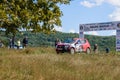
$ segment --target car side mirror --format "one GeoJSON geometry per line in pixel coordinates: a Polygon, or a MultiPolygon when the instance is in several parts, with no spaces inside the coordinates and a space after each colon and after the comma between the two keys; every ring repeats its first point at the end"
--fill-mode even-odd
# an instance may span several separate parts
{"type": "Polygon", "coordinates": [[[79,43],[77,42],[76,42],[75,45],[79,43]]]}

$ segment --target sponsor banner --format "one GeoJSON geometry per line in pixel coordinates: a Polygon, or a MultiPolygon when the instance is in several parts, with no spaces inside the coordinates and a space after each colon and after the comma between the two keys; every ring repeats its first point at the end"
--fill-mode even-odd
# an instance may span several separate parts
{"type": "Polygon", "coordinates": [[[118,23],[117,24],[117,30],[120,30],[120,22],[118,23]]]}
{"type": "Polygon", "coordinates": [[[81,32],[85,31],[84,30],[84,26],[80,25],[79,30],[81,32]]]}
{"type": "Polygon", "coordinates": [[[118,39],[117,37],[116,41],[116,45],[120,46],[118,45],[120,45],[120,38],[118,39]]]}
{"type": "Polygon", "coordinates": [[[116,51],[120,51],[120,21],[116,21],[114,22],[110,22],[102,23],[98,23],[84,24],[80,24],[79,29],[79,36],[80,38],[84,38],[84,36],[83,32],[88,31],[95,31],[108,30],[116,30],[116,51]]]}
{"type": "Polygon", "coordinates": [[[120,51],[120,46],[116,46],[116,51],[120,51]]]}
{"type": "Polygon", "coordinates": [[[120,25],[118,23],[116,33],[116,51],[120,51],[120,25]]]}
{"type": "Polygon", "coordinates": [[[120,29],[118,30],[116,30],[116,38],[120,38],[120,29]]]}
{"type": "Polygon", "coordinates": [[[80,27],[80,32],[81,30],[86,31],[94,31],[107,30],[116,30],[116,28],[120,28],[120,21],[118,22],[109,22],[103,23],[99,23],[85,24],[81,24],[80,27]]]}

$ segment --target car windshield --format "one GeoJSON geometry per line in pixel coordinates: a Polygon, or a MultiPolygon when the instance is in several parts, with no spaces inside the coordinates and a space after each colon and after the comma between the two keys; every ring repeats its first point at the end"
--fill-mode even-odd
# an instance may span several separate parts
{"type": "Polygon", "coordinates": [[[65,43],[74,43],[76,41],[72,39],[68,39],[63,42],[65,43]]]}

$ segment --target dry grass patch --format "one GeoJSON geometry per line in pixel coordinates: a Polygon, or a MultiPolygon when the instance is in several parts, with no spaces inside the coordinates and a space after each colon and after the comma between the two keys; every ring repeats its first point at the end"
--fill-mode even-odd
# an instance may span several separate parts
{"type": "Polygon", "coordinates": [[[48,48],[30,48],[23,50],[16,50],[0,49],[3,52],[0,52],[0,80],[119,80],[120,78],[119,76],[120,72],[120,56],[116,54],[76,54],[75,55],[65,54],[67,53],[58,55],[55,52],[54,48],[50,48],[46,47],[48,48]]]}

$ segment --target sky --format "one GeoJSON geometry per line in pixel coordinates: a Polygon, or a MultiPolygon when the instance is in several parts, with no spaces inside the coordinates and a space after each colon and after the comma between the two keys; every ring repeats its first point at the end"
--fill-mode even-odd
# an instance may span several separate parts
{"type": "MultiPolygon", "coordinates": [[[[79,26],[80,24],[93,23],[109,22],[116,21],[120,21],[120,0],[74,0],[69,4],[71,5],[61,5],[60,8],[63,13],[63,16],[61,17],[62,23],[62,27],[58,27],[56,28],[59,32],[60,31],[68,33],[79,33],[79,26]]],[[[105,36],[116,35],[116,31],[114,30],[109,30],[105,31],[97,31],[85,32],[85,34],[97,35],[101,36],[105,36]]]]}

